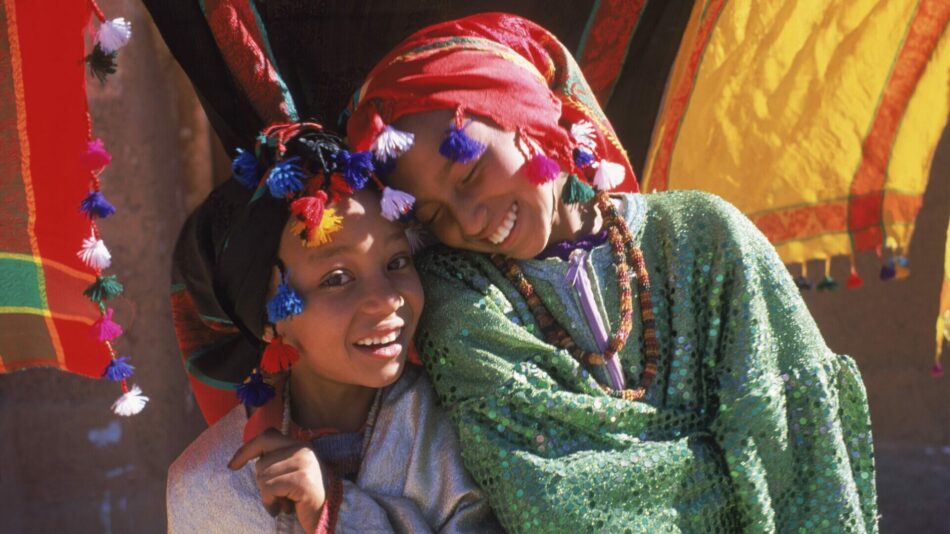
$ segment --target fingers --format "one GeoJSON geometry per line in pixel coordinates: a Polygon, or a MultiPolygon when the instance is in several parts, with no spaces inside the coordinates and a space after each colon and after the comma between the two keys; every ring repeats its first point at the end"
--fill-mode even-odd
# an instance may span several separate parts
{"type": "Polygon", "coordinates": [[[279,449],[299,444],[299,442],[283,435],[275,429],[272,428],[265,431],[239,448],[229,462],[228,467],[233,470],[239,469],[252,460],[279,449]]]}
{"type": "Polygon", "coordinates": [[[285,514],[289,515],[295,513],[295,503],[289,499],[285,498],[278,498],[269,504],[265,505],[265,509],[273,518],[280,514],[285,514]]]}

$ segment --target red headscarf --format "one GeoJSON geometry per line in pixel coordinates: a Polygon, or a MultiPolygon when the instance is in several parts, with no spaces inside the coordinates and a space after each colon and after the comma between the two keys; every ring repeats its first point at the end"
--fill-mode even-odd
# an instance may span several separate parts
{"type": "Polygon", "coordinates": [[[637,182],[626,154],[574,60],[561,43],[548,31],[521,17],[500,13],[486,13],[434,25],[417,32],[395,48],[372,70],[351,104],[347,127],[348,141],[355,150],[368,150],[385,127],[405,115],[439,109],[449,109],[491,120],[505,130],[518,132],[537,142],[548,156],[555,159],[565,169],[573,168],[572,151],[577,141],[568,133],[572,125],[587,120],[593,125],[596,158],[624,166],[626,178],[618,190],[637,191],[637,182]]]}

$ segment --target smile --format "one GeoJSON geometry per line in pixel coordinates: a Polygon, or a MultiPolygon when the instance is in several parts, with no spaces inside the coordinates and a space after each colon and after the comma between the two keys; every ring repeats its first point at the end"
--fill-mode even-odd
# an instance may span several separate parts
{"type": "Polygon", "coordinates": [[[384,336],[378,337],[367,337],[356,341],[355,344],[361,346],[372,347],[384,345],[387,345],[395,341],[402,334],[402,328],[395,330],[384,336]]]}
{"type": "Polygon", "coordinates": [[[503,221],[488,239],[492,244],[497,245],[501,244],[510,234],[517,220],[518,208],[517,204],[514,203],[503,221]]]}

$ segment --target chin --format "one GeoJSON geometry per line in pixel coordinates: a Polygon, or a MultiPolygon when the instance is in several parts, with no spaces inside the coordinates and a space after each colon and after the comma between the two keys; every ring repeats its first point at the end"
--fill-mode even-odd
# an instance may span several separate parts
{"type": "Polygon", "coordinates": [[[398,380],[405,368],[406,364],[406,359],[404,354],[395,361],[388,363],[371,377],[368,377],[367,382],[364,386],[375,388],[382,388],[390,385],[398,380]]]}

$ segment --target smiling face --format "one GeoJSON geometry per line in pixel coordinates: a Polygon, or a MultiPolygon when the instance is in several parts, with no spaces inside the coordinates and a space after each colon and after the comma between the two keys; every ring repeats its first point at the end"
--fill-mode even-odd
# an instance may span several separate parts
{"type": "Polygon", "coordinates": [[[293,370],[314,375],[315,381],[378,388],[394,382],[400,375],[405,364],[408,347],[423,306],[423,291],[410,256],[410,250],[402,226],[384,219],[380,213],[378,192],[367,187],[341,203],[331,206],[343,217],[342,229],[332,235],[332,241],[316,248],[306,248],[287,224],[281,239],[279,254],[289,273],[289,282],[305,301],[303,313],[277,323],[277,331],[287,343],[297,348],[301,356],[293,370]]]}
{"type": "Polygon", "coordinates": [[[530,258],[541,252],[552,239],[567,239],[573,237],[576,229],[572,224],[571,215],[557,199],[564,180],[560,179],[538,186],[519,173],[525,159],[515,143],[515,134],[478,119],[472,120],[464,130],[467,136],[486,145],[485,151],[474,161],[464,164],[451,161],[440,154],[438,149],[454,116],[449,110],[438,110],[410,115],[395,121],[396,128],[415,134],[415,140],[411,149],[397,159],[396,167],[386,180],[394,187],[409,192],[416,198],[416,217],[442,242],[453,247],[481,252],[498,253],[521,259],[530,258]]]}

